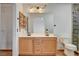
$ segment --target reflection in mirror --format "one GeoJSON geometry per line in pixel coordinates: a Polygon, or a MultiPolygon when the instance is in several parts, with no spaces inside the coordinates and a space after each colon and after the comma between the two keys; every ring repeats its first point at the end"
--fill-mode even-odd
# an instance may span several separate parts
{"type": "Polygon", "coordinates": [[[45,23],[44,19],[43,14],[37,14],[39,13],[35,14],[37,13],[31,13],[33,14],[29,14],[29,29],[31,33],[45,33],[45,26],[44,21],[45,23]]]}
{"type": "Polygon", "coordinates": [[[46,35],[47,36],[50,34],[48,33],[53,33],[53,25],[54,23],[53,18],[53,14],[51,13],[29,13],[29,14],[28,18],[29,16],[28,23],[28,31],[31,33],[39,33],[40,34],[41,33],[46,35]]]}
{"type": "Polygon", "coordinates": [[[37,34],[40,34],[40,33],[46,35],[47,36],[49,35],[49,33],[53,33],[54,32],[54,20],[53,20],[53,13],[52,12],[50,12],[50,10],[48,10],[48,5],[47,4],[23,4],[23,13],[19,12],[20,21],[19,22],[20,25],[19,24],[20,32],[21,32],[21,29],[23,34],[26,33],[26,35],[31,35],[32,33],[37,33],[37,34]],[[43,8],[44,12],[41,13],[39,11],[40,8],[43,8]],[[31,9],[34,10],[33,12],[30,12],[29,9],[31,9]],[[33,6],[32,9],[31,6],[33,6]],[[36,9],[34,10],[34,8],[36,9]],[[35,7],[35,6],[37,6],[35,7]],[[44,8],[43,7],[44,7],[44,8]]]}
{"type": "Polygon", "coordinates": [[[28,16],[23,14],[24,13],[19,12],[19,26],[20,32],[24,33],[22,34],[26,33],[29,37],[32,33],[43,34],[47,36],[50,34],[48,33],[53,33],[53,28],[54,30],[53,26],[54,28],[53,24],[54,24],[53,18],[53,14],[51,13],[28,13],[28,16]]]}

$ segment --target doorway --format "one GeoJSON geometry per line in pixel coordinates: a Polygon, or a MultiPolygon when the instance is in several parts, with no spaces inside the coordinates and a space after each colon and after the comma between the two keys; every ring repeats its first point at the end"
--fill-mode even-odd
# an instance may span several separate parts
{"type": "Polygon", "coordinates": [[[0,4],[0,52],[1,50],[0,55],[5,55],[6,57],[7,53],[6,55],[7,51],[9,51],[8,54],[11,55],[12,55],[12,48],[13,34],[13,22],[14,18],[12,17],[14,17],[13,13],[14,15],[14,11],[13,7],[14,9],[14,4],[2,3],[4,4],[0,4]]]}

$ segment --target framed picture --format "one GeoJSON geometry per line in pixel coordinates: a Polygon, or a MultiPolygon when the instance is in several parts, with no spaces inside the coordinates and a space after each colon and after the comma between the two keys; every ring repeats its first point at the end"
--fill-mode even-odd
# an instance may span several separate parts
{"type": "Polygon", "coordinates": [[[23,13],[19,12],[19,29],[21,29],[25,28],[27,23],[25,15],[23,13]]]}

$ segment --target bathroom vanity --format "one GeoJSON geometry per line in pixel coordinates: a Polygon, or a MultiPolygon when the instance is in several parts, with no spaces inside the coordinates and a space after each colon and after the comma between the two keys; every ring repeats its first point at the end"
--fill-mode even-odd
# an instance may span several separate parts
{"type": "Polygon", "coordinates": [[[50,55],[51,56],[56,55],[57,41],[57,37],[54,35],[54,32],[53,29],[54,31],[53,27],[54,29],[53,23],[54,25],[53,20],[53,16],[52,15],[54,14],[43,13],[35,12],[37,13],[33,12],[35,13],[26,12],[28,13],[25,12],[24,14],[20,12],[19,13],[19,55],[23,56],[22,55],[28,56],[31,55],[33,56],[34,54],[34,56],[39,55],[37,56],[42,55],[48,55],[46,56],[50,55]],[[53,34],[49,34],[52,33],[53,33],[53,34]]]}
{"type": "Polygon", "coordinates": [[[51,55],[49,56],[53,55],[51,56],[56,55],[57,39],[55,36],[50,36],[52,35],[48,36],[46,36],[40,35],[42,36],[38,35],[34,35],[32,36],[23,36],[21,37],[20,35],[19,40],[19,55],[26,55],[24,56],[33,55],[51,55]]]}

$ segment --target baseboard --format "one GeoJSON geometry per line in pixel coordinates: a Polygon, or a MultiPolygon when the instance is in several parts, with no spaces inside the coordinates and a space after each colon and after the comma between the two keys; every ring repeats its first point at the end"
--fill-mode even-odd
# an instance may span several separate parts
{"type": "Polygon", "coordinates": [[[64,51],[64,49],[56,49],[59,51],[64,51]]]}
{"type": "Polygon", "coordinates": [[[12,51],[12,49],[0,49],[0,51],[12,51]]]}

